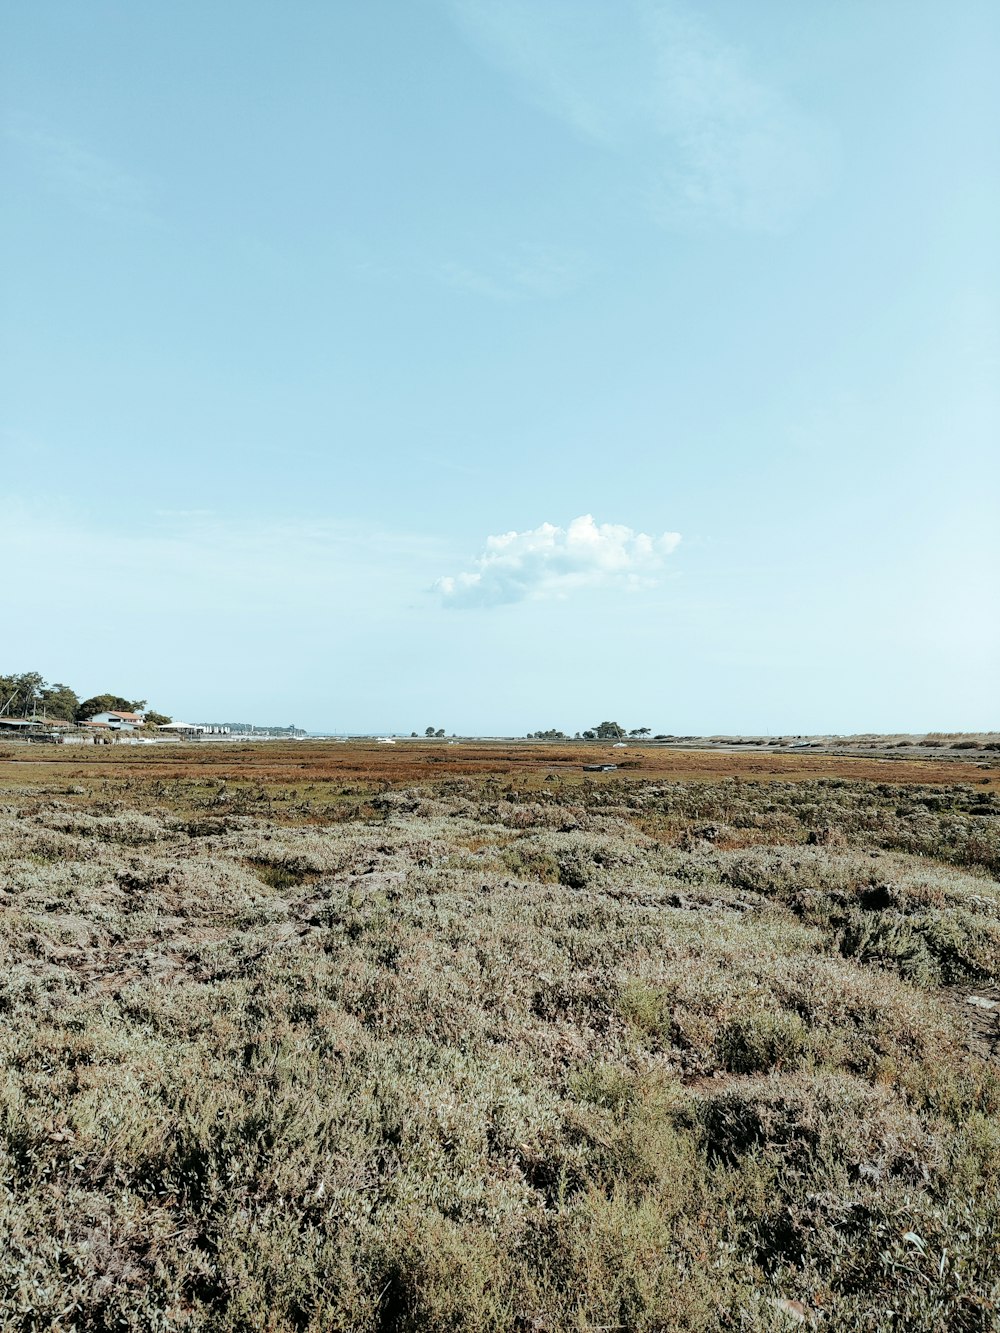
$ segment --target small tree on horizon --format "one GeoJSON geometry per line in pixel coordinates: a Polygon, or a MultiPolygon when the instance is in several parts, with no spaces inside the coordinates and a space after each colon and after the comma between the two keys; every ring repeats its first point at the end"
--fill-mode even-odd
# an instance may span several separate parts
{"type": "Polygon", "coordinates": [[[593,728],[594,733],[598,739],[621,739],[626,735],[625,730],[621,725],[616,722],[610,721],[604,721],[593,728]]]}

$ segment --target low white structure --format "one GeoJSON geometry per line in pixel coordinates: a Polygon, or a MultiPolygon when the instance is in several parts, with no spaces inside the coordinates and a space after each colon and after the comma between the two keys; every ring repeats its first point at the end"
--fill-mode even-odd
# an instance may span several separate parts
{"type": "Polygon", "coordinates": [[[129,731],[143,726],[145,722],[144,715],[140,713],[117,711],[107,711],[95,715],[86,720],[91,724],[96,724],[106,726],[113,730],[124,730],[129,731]]]}
{"type": "Polygon", "coordinates": [[[200,735],[206,730],[201,725],[178,721],[162,724],[158,727],[158,731],[181,735],[191,736],[200,735]]]}

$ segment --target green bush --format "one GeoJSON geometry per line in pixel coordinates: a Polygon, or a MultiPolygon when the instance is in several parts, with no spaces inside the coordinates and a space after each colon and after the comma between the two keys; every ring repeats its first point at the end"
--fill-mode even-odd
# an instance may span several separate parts
{"type": "Polygon", "coordinates": [[[715,1044],[716,1054],[720,1064],[729,1071],[742,1074],[794,1069],[800,1066],[808,1057],[811,1047],[809,1029],[796,1013],[760,1013],[728,1021],[719,1031],[715,1044]]]}

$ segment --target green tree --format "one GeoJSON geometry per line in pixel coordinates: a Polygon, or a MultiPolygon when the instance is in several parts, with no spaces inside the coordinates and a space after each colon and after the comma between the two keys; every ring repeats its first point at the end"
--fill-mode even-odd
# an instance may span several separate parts
{"type": "Polygon", "coordinates": [[[604,721],[593,728],[594,733],[598,739],[622,739],[626,734],[624,728],[616,722],[610,721],[604,721]]]}
{"type": "Polygon", "coordinates": [[[643,737],[649,735],[651,730],[649,727],[638,727],[630,730],[628,734],[633,737],[643,737]]]}
{"type": "Polygon", "coordinates": [[[131,701],[121,696],[110,694],[102,694],[90,698],[82,702],[76,710],[76,720],[80,721],[88,719],[103,712],[140,712],[146,707],[146,700],[137,700],[131,701]]]}
{"type": "Polygon", "coordinates": [[[38,672],[22,672],[0,677],[0,714],[10,717],[26,716],[33,712],[46,682],[38,672]]]}
{"type": "Polygon", "coordinates": [[[150,726],[162,726],[172,721],[172,717],[153,711],[147,711],[144,716],[145,718],[145,725],[150,726]]]}
{"type": "Polygon", "coordinates": [[[65,684],[56,683],[42,687],[40,694],[40,701],[46,716],[67,721],[74,721],[80,701],[75,691],[65,684]]]}
{"type": "Polygon", "coordinates": [[[434,737],[436,733],[434,726],[428,726],[425,730],[425,736],[429,738],[434,737]]]}
{"type": "Polygon", "coordinates": [[[440,728],[434,733],[436,738],[440,738],[445,736],[445,732],[444,728],[440,728]]]}

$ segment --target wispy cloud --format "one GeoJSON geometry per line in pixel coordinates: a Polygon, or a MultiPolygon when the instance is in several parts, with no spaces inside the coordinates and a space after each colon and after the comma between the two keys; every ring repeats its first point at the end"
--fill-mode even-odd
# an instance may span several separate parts
{"type": "Polygon", "coordinates": [[[450,261],[440,267],[439,276],[447,286],[495,301],[506,303],[537,299],[554,299],[568,294],[580,285],[586,265],[585,260],[578,252],[535,245],[524,245],[509,254],[495,255],[473,262],[450,261]]]}
{"type": "Polygon", "coordinates": [[[550,0],[543,6],[524,0],[450,0],[450,7],[466,36],[487,58],[512,72],[533,99],[592,143],[633,160],[639,174],[636,188],[647,197],[655,216],[669,224],[714,221],[749,230],[779,230],[790,224],[829,184],[833,154],[829,132],[751,68],[751,59],[676,0],[550,0]]]}
{"type": "Polygon", "coordinates": [[[22,117],[14,117],[4,126],[3,135],[30,163],[51,188],[83,212],[106,218],[149,220],[153,215],[152,190],[148,181],[77,139],[39,126],[22,117]]]}
{"type": "Polygon", "coordinates": [[[545,522],[535,529],[487,537],[484,550],[473,562],[473,569],[439,579],[435,585],[445,606],[463,608],[496,606],[534,598],[561,597],[579,589],[613,585],[636,588],[652,582],[666,559],[681,541],[680,534],[667,532],[655,538],[620,524],[597,524],[591,515],[582,515],[563,527],[545,522]]]}
{"type": "Polygon", "coordinates": [[[139,528],[117,529],[104,520],[55,503],[42,507],[7,496],[0,533],[0,563],[33,572],[10,593],[15,602],[23,597],[25,609],[39,602],[62,611],[91,606],[96,590],[109,591],[124,604],[153,604],[164,612],[228,623],[256,616],[364,614],[374,605],[386,610],[418,601],[443,557],[444,543],[436,538],[384,529],[359,522],[275,519],[269,522],[251,521],[196,508],[161,509],[147,514],[139,528]]]}

